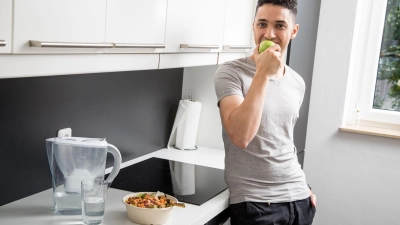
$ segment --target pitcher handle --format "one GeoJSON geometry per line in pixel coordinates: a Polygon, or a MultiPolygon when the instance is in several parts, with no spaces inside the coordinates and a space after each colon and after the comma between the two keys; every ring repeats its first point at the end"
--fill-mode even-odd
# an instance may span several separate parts
{"type": "Polygon", "coordinates": [[[110,174],[105,182],[107,183],[111,183],[117,175],[119,172],[122,160],[121,155],[119,151],[114,145],[110,144],[108,144],[108,147],[107,152],[111,153],[113,155],[114,159],[114,163],[112,171],[111,170],[110,174]]]}

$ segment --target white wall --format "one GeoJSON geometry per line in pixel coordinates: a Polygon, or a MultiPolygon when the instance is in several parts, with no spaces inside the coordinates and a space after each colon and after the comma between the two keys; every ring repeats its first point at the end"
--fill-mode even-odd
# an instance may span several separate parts
{"type": "Polygon", "coordinates": [[[184,72],[182,94],[182,99],[188,99],[191,92],[193,99],[202,103],[202,108],[199,125],[196,145],[199,146],[223,150],[224,148],[222,138],[222,127],[219,113],[219,109],[217,106],[217,99],[214,87],[214,76],[218,66],[204,66],[200,67],[194,67],[184,68],[184,72]]]}
{"type": "Polygon", "coordinates": [[[322,0],[320,15],[312,84],[306,143],[306,150],[304,168],[307,178],[318,198],[317,213],[313,225],[373,225],[400,224],[400,140],[342,132],[338,130],[342,120],[349,67],[351,43],[357,5],[357,0],[322,0]]]}

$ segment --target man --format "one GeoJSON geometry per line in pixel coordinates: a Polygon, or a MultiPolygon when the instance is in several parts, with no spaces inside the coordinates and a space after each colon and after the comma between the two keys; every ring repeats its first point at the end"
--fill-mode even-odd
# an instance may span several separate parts
{"type": "Polygon", "coordinates": [[[306,182],[305,176],[297,159],[296,150],[293,141],[293,131],[304,96],[305,88],[304,80],[293,70],[283,63],[283,53],[286,49],[291,39],[295,38],[299,28],[295,21],[297,10],[297,0],[259,0],[257,6],[253,27],[254,38],[257,45],[252,56],[224,63],[217,71],[215,77],[215,85],[223,128],[223,137],[226,154],[225,159],[225,179],[230,191],[230,203],[231,225],[238,225],[257,224],[261,225],[272,224],[285,224],[302,225],[311,224],[315,215],[316,199],[306,182]],[[272,40],[275,44],[260,54],[258,52],[259,44],[264,40],[272,40]]]}

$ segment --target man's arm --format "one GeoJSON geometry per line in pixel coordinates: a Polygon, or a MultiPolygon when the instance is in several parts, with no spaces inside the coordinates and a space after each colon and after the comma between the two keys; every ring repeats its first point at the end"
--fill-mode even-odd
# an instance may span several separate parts
{"type": "Polygon", "coordinates": [[[256,72],[248,92],[245,98],[238,95],[227,96],[220,101],[220,114],[223,125],[233,143],[238,147],[242,149],[246,148],[249,143],[254,137],[258,131],[264,106],[264,102],[270,77],[277,73],[277,72],[281,66],[280,55],[281,57],[279,45],[274,45],[261,54],[258,54],[258,44],[254,51],[254,57],[256,64],[256,72]]]}

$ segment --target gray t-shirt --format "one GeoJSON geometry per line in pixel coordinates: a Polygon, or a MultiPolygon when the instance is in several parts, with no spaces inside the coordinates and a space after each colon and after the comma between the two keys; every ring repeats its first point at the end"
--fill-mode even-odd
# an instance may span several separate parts
{"type": "MultiPolygon", "coordinates": [[[[293,132],[296,121],[299,115],[299,110],[303,100],[305,89],[305,84],[301,76],[289,67],[285,65],[285,74],[279,81],[271,77],[267,90],[260,126],[256,135],[244,150],[240,149],[232,143],[224,128],[222,133],[225,149],[225,180],[230,190],[230,204],[247,201],[276,203],[283,202],[289,202],[309,198],[309,190],[305,179],[305,175],[298,161],[293,140],[293,132]]],[[[217,71],[215,77],[215,86],[218,102],[226,96],[239,95],[246,97],[256,70],[256,63],[249,57],[223,63],[217,71]]]]}

